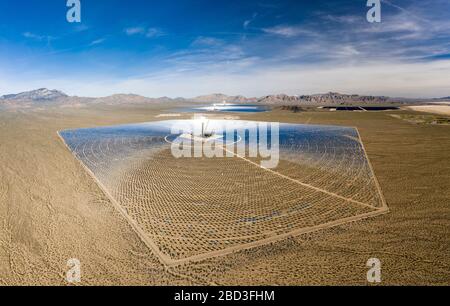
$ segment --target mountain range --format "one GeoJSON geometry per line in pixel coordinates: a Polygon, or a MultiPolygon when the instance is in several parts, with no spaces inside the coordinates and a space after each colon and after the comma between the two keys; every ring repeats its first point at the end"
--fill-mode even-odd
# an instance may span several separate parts
{"type": "MultiPolygon", "coordinates": [[[[43,88],[16,94],[11,94],[0,96],[0,106],[21,107],[31,107],[39,105],[59,105],[63,106],[96,104],[117,105],[126,104],[170,103],[174,102],[183,103],[187,102],[196,103],[219,103],[254,104],[277,105],[340,105],[357,103],[362,104],[407,103],[430,101],[430,99],[411,99],[393,98],[382,96],[351,95],[332,92],[323,94],[307,95],[295,95],[291,96],[283,94],[262,96],[258,98],[254,97],[249,98],[240,95],[236,96],[230,96],[220,93],[195,97],[196,98],[172,98],[166,97],[154,98],[150,98],[132,94],[118,94],[99,98],[79,97],[69,96],[61,91],[43,88]]],[[[435,100],[450,99],[448,98],[433,99],[435,100]]]]}
{"type": "Polygon", "coordinates": [[[69,96],[60,91],[56,90],[50,90],[45,88],[41,88],[41,89],[34,90],[26,92],[24,92],[16,94],[11,94],[5,95],[0,97],[0,100],[9,100],[14,101],[12,100],[18,101],[22,100],[35,101],[52,101],[68,97],[69,96]]]}

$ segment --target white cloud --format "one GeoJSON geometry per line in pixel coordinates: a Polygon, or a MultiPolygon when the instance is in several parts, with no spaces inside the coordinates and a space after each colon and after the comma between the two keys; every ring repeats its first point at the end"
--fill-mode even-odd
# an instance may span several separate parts
{"type": "Polygon", "coordinates": [[[450,61],[411,64],[401,63],[373,63],[365,65],[333,67],[327,66],[288,66],[280,68],[262,68],[244,73],[223,72],[219,69],[205,73],[194,72],[188,75],[183,73],[149,79],[132,79],[118,83],[116,88],[126,88],[125,92],[135,92],[145,95],[163,96],[169,94],[175,96],[194,96],[214,92],[223,92],[231,94],[243,94],[249,96],[261,96],[274,93],[301,94],[308,94],[332,91],[348,93],[383,95],[411,97],[433,97],[448,96],[450,92],[450,61]]]}
{"type": "Polygon", "coordinates": [[[193,41],[192,46],[218,46],[223,45],[224,41],[221,40],[213,37],[209,37],[199,36],[193,41]]]}
{"type": "Polygon", "coordinates": [[[92,46],[96,45],[101,44],[106,41],[106,38],[101,38],[96,40],[95,40],[90,43],[89,45],[92,46]]]}
{"type": "Polygon", "coordinates": [[[251,23],[255,20],[258,15],[258,13],[255,13],[251,16],[253,17],[249,19],[244,21],[243,26],[244,29],[247,29],[251,23]]]}
{"type": "Polygon", "coordinates": [[[148,38],[155,38],[159,37],[164,36],[167,34],[161,30],[157,28],[148,28],[145,35],[148,38]]]}
{"type": "Polygon", "coordinates": [[[129,27],[131,28],[127,28],[123,31],[129,36],[138,35],[143,35],[148,38],[155,38],[163,36],[167,35],[166,34],[166,33],[160,29],[151,27],[152,28],[138,27],[129,27]]]}
{"type": "Polygon", "coordinates": [[[30,32],[24,32],[23,35],[24,37],[29,39],[41,41],[46,40],[52,39],[51,38],[50,36],[40,35],[30,32]]]}
{"type": "Polygon", "coordinates": [[[294,37],[301,35],[309,35],[314,34],[314,33],[299,26],[278,25],[278,26],[267,28],[262,29],[265,33],[289,38],[294,37]]]}
{"type": "Polygon", "coordinates": [[[34,78],[24,82],[24,78],[15,80],[3,77],[0,71],[0,92],[5,93],[18,92],[36,88],[45,87],[61,89],[72,95],[89,96],[102,96],[118,93],[134,93],[152,97],[163,96],[179,96],[190,97],[213,92],[223,92],[229,94],[241,94],[249,96],[260,96],[277,93],[296,94],[309,94],[333,91],[349,93],[411,97],[438,97],[450,95],[450,60],[429,62],[410,63],[392,62],[376,62],[354,65],[294,65],[278,67],[264,67],[257,59],[253,59],[249,65],[243,64],[246,69],[236,70],[227,70],[225,64],[194,71],[173,70],[154,72],[150,75],[123,79],[94,76],[88,76],[82,79],[73,80],[68,76],[61,76],[53,78],[34,78]],[[250,67],[260,67],[257,69],[247,69],[250,67]]]}
{"type": "Polygon", "coordinates": [[[392,36],[396,35],[397,36],[404,40],[408,38],[411,39],[415,39],[419,38],[424,39],[431,35],[430,25],[424,23],[412,18],[408,15],[404,13],[401,13],[396,15],[384,18],[384,21],[378,24],[368,24],[363,28],[358,28],[358,30],[364,33],[379,34],[384,34],[392,36]]]}
{"type": "Polygon", "coordinates": [[[38,40],[42,39],[42,36],[39,36],[30,32],[24,32],[23,35],[25,38],[39,39],[38,40]]]}
{"type": "Polygon", "coordinates": [[[409,16],[421,21],[428,22],[429,22],[429,20],[418,15],[413,12],[409,9],[407,9],[391,2],[392,1],[386,0],[380,0],[384,3],[399,10],[404,13],[409,15],[409,16]]]}
{"type": "Polygon", "coordinates": [[[129,28],[126,28],[124,31],[126,34],[130,36],[138,34],[144,34],[145,32],[145,28],[141,27],[133,27],[129,28]]]}
{"type": "Polygon", "coordinates": [[[354,24],[359,23],[362,21],[366,22],[365,16],[361,15],[355,16],[357,15],[326,15],[321,18],[328,21],[329,21],[346,24],[354,24]]]}

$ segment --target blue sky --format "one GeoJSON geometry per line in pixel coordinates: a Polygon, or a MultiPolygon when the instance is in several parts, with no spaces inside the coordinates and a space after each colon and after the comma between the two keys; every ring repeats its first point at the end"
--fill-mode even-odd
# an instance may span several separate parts
{"type": "Polygon", "coordinates": [[[379,25],[366,22],[366,0],[318,1],[282,0],[278,1],[196,0],[158,1],[146,0],[81,0],[82,22],[70,24],[66,20],[66,0],[40,0],[12,1],[0,0],[0,95],[42,87],[60,89],[72,95],[87,96],[102,96],[117,93],[134,93],[149,96],[189,97],[216,92],[257,96],[276,93],[308,94],[332,91],[351,93],[414,97],[450,96],[450,0],[384,0],[382,4],[382,21],[379,25]]]}

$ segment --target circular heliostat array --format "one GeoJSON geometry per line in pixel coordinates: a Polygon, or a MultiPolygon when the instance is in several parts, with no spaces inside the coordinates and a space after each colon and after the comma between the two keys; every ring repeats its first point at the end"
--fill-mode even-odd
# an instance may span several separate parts
{"type": "Polygon", "coordinates": [[[61,131],[60,135],[73,153],[95,177],[102,187],[123,210],[124,214],[165,263],[172,264],[224,254],[237,250],[267,243],[290,236],[355,220],[382,212],[386,207],[356,129],[344,127],[282,124],[263,130],[267,137],[259,130],[254,134],[253,128],[259,129],[260,123],[236,121],[230,122],[234,132],[230,133],[220,128],[221,121],[212,122],[217,141],[213,146],[215,156],[196,155],[193,147],[207,143],[193,132],[184,136],[183,132],[174,132],[174,125],[193,125],[194,121],[166,121],[160,122],[121,126],[61,131]],[[177,156],[174,152],[174,141],[178,146],[181,135],[192,148],[191,155],[177,156]],[[269,160],[273,161],[271,168],[264,165],[269,160]]]}

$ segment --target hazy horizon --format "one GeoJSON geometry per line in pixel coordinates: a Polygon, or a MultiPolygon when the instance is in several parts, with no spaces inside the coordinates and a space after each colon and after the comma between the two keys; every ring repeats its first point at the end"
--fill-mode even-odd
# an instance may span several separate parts
{"type": "MultiPolygon", "coordinates": [[[[129,92],[130,93],[121,92],[113,93],[109,95],[103,96],[94,96],[72,95],[65,92],[56,88],[52,88],[42,87],[43,88],[32,89],[24,91],[12,93],[0,93],[0,98],[9,95],[14,95],[26,93],[35,91],[43,89],[51,90],[51,91],[55,90],[67,95],[68,97],[89,98],[103,98],[118,95],[135,95],[140,96],[145,98],[156,99],[163,98],[178,99],[184,99],[188,100],[206,96],[219,95],[224,95],[229,97],[238,96],[242,96],[248,99],[257,98],[261,98],[267,96],[283,95],[286,93],[272,93],[267,95],[257,96],[246,96],[241,94],[231,95],[223,92],[207,93],[196,96],[172,96],[174,97],[166,96],[151,96],[141,95],[129,92]]],[[[307,94],[299,93],[291,96],[303,96],[325,95],[331,93],[345,95],[354,95],[365,96],[358,93],[339,92],[331,91],[327,91],[327,92],[307,94]]],[[[443,96],[439,97],[412,97],[411,99],[440,99],[450,97],[450,96],[443,96]]],[[[395,96],[377,95],[376,97],[400,98],[410,99],[406,97],[395,96]]]]}

